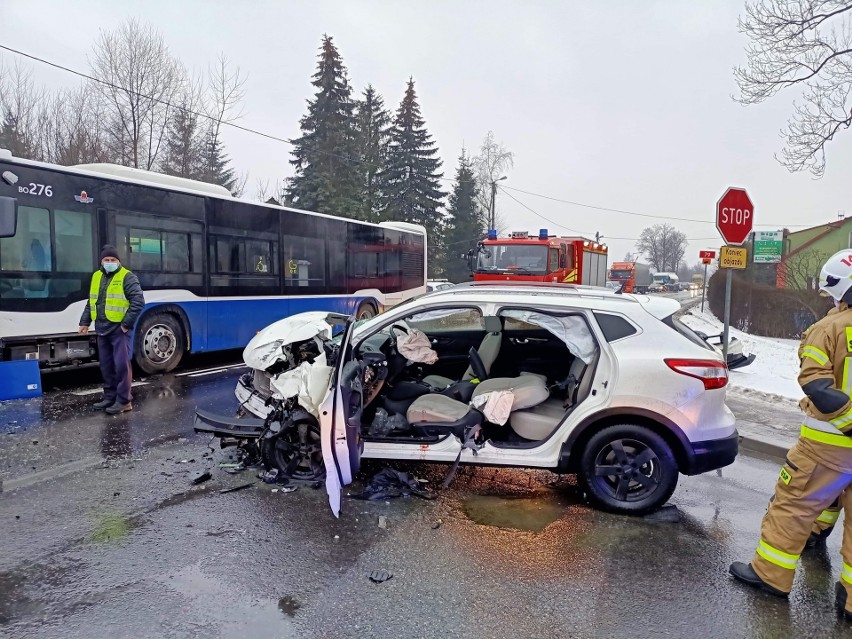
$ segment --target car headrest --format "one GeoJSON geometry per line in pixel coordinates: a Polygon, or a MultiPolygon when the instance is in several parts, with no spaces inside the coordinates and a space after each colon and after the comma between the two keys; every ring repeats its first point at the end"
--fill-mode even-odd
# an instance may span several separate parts
{"type": "Polygon", "coordinates": [[[482,319],[482,324],[485,331],[491,333],[498,333],[502,332],[502,324],[500,318],[496,316],[484,316],[482,319]]]}

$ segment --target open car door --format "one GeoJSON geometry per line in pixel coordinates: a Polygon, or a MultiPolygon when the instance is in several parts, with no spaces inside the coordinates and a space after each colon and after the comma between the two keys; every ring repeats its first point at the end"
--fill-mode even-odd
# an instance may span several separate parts
{"type": "Polygon", "coordinates": [[[351,343],[354,321],[351,317],[346,323],[341,340],[330,383],[329,390],[319,409],[319,418],[321,429],[321,441],[323,458],[326,470],[326,485],[330,506],[334,514],[339,517],[341,505],[341,488],[349,483],[360,468],[360,457],[363,445],[360,436],[360,427],[361,407],[350,406],[352,401],[360,402],[360,395],[353,392],[353,382],[359,370],[358,364],[352,360],[351,343]]]}

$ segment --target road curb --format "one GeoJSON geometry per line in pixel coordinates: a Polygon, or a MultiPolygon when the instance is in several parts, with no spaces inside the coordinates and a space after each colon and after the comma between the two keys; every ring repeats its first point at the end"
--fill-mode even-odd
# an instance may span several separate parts
{"type": "Polygon", "coordinates": [[[739,446],[741,451],[754,452],[776,458],[783,461],[786,457],[788,450],[792,447],[793,443],[787,444],[780,443],[776,441],[770,441],[766,439],[752,435],[741,435],[739,439],[739,446]]]}

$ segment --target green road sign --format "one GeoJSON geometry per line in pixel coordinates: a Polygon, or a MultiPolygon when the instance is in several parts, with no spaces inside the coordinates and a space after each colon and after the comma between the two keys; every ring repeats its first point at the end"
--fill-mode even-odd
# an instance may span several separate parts
{"type": "Polygon", "coordinates": [[[754,246],[753,251],[754,259],[754,263],[777,263],[781,262],[783,246],[783,231],[756,231],[754,235],[754,246]]]}

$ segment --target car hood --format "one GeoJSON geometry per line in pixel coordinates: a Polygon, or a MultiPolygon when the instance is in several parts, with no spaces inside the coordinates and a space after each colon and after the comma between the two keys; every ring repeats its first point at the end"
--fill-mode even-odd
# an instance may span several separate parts
{"type": "Polygon", "coordinates": [[[244,363],[252,368],[265,370],[277,362],[286,359],[282,348],[288,345],[309,340],[316,337],[325,340],[332,339],[333,325],[328,321],[330,313],[318,311],[300,313],[275,322],[258,332],[245,348],[243,352],[244,363]]]}

